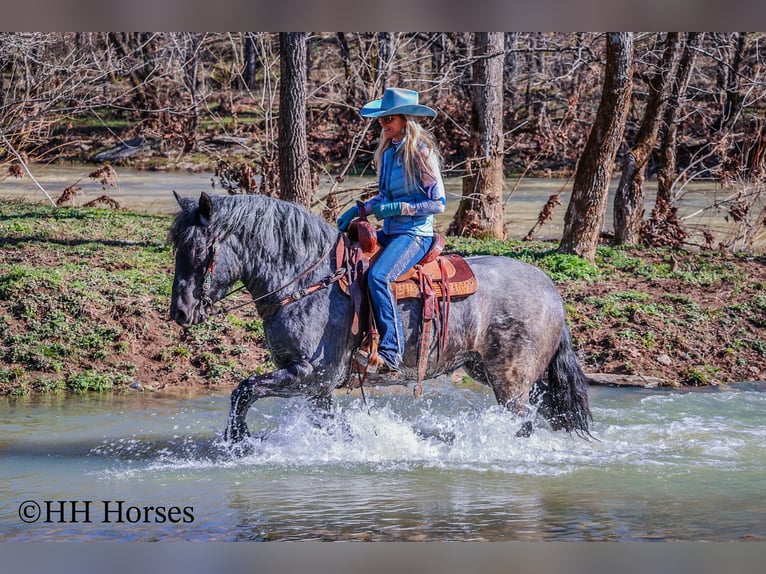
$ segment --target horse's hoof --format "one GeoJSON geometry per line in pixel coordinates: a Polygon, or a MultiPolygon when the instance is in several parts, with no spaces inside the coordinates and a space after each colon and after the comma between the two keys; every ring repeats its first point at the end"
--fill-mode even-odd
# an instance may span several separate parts
{"type": "Polygon", "coordinates": [[[529,438],[533,433],[533,427],[531,421],[527,421],[522,424],[521,428],[517,432],[515,436],[519,438],[529,438]]]}

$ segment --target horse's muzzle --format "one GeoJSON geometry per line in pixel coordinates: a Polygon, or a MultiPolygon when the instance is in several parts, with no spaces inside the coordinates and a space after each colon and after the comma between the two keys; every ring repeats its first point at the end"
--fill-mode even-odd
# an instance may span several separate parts
{"type": "Polygon", "coordinates": [[[175,299],[171,304],[170,311],[170,318],[181,326],[185,328],[189,327],[200,322],[204,319],[204,314],[201,305],[179,305],[175,299]]]}

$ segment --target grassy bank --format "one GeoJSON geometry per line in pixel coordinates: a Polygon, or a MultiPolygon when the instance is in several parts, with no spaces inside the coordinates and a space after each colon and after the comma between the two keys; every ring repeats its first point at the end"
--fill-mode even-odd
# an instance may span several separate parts
{"type": "MultiPolygon", "coordinates": [[[[264,351],[260,318],[252,311],[244,310],[185,331],[166,320],[172,283],[173,255],[165,240],[171,218],[111,210],[59,209],[17,202],[0,202],[0,394],[26,394],[40,392],[81,392],[128,388],[159,389],[169,385],[221,385],[234,383],[247,374],[270,368],[264,351]]],[[[573,334],[585,371],[654,377],[666,384],[698,385],[766,378],[766,262],[763,257],[709,253],[599,249],[596,267],[574,257],[556,255],[551,244],[460,240],[450,240],[449,248],[468,254],[490,253],[522,258],[541,266],[554,278],[565,300],[573,334]]]]}

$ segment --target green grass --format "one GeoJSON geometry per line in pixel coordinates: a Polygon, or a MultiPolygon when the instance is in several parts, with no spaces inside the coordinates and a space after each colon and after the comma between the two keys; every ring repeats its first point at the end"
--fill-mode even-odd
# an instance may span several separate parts
{"type": "Polygon", "coordinates": [[[169,223],[168,216],[151,216],[111,210],[55,208],[16,202],[0,202],[0,236],[3,240],[0,252],[0,359],[9,366],[0,376],[0,388],[13,387],[17,393],[64,388],[77,392],[100,391],[129,383],[130,369],[115,359],[127,352],[132,335],[128,322],[114,319],[128,315],[137,322],[159,307],[165,314],[171,286],[169,264],[173,257],[165,239],[169,223]],[[67,372],[65,376],[45,377],[44,373],[56,375],[67,372]]]}
{"type": "Polygon", "coordinates": [[[556,282],[581,280],[588,281],[596,281],[601,277],[602,273],[598,266],[590,263],[586,260],[576,256],[558,253],[554,244],[539,242],[534,243],[515,241],[504,241],[493,239],[478,239],[447,237],[446,250],[459,253],[465,256],[482,255],[496,255],[510,257],[534,264],[542,269],[556,282]]]}
{"type": "MultiPolygon", "coordinates": [[[[0,393],[23,394],[43,392],[99,392],[123,389],[141,377],[139,362],[151,363],[151,380],[144,380],[145,386],[158,386],[163,380],[213,384],[236,381],[247,375],[274,369],[261,353],[247,354],[264,346],[263,322],[249,308],[182,331],[166,321],[172,286],[173,254],[165,239],[172,218],[111,210],[53,207],[0,200],[0,393]]],[[[557,253],[557,244],[449,237],[446,249],[468,255],[497,255],[519,259],[541,267],[559,285],[573,332],[585,340],[589,330],[609,329],[608,336],[578,350],[594,364],[621,351],[621,345],[640,352],[642,357],[616,356],[628,370],[639,366],[643,356],[662,351],[672,355],[673,346],[688,348],[701,341],[703,348],[684,350],[686,364],[675,373],[689,384],[710,384],[734,365],[746,367],[766,355],[766,283],[747,275],[754,261],[715,253],[695,253],[598,247],[594,265],[579,257],[557,253]],[[706,352],[718,344],[724,367],[706,352]],[[708,295],[705,300],[694,298],[692,289],[708,295]],[[609,289],[598,288],[606,281],[612,282],[609,289]],[[673,336],[665,333],[668,327],[676,328],[673,336]],[[699,326],[710,326],[704,337],[699,326]],[[718,303],[714,295],[726,293],[718,303]],[[726,335],[718,343],[715,333],[726,335]],[[747,351],[750,363],[741,358],[747,351]]]]}
{"type": "Polygon", "coordinates": [[[614,292],[604,297],[592,297],[586,298],[585,302],[594,306],[598,311],[598,317],[602,318],[607,317],[622,319],[633,319],[639,314],[654,317],[660,317],[673,312],[673,306],[660,304],[654,301],[651,295],[638,291],[614,292]]]}
{"type": "Polygon", "coordinates": [[[151,363],[155,373],[166,373],[171,382],[186,376],[213,384],[223,381],[234,382],[247,375],[271,366],[246,364],[247,348],[263,345],[263,324],[258,316],[226,316],[189,329],[186,333],[166,321],[172,286],[173,253],[166,241],[171,216],[140,214],[119,210],[52,207],[0,200],[0,365],[0,392],[19,394],[64,390],[75,393],[124,389],[137,378],[136,353],[143,363],[151,363]],[[243,344],[231,344],[230,339],[239,340],[243,344]]]}

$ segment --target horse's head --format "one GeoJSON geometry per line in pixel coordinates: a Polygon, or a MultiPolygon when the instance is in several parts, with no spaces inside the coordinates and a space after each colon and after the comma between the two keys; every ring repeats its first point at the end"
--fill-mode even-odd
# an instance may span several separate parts
{"type": "Polygon", "coordinates": [[[213,223],[215,216],[215,203],[212,197],[203,192],[198,202],[193,200],[182,198],[173,192],[182,210],[176,217],[170,233],[170,238],[174,246],[176,260],[170,312],[170,317],[182,326],[186,327],[203,321],[209,313],[213,304],[223,296],[232,282],[229,266],[225,259],[222,238],[217,236],[213,223]]]}

